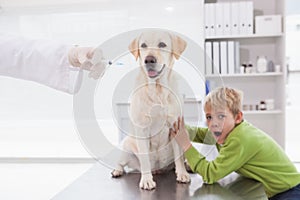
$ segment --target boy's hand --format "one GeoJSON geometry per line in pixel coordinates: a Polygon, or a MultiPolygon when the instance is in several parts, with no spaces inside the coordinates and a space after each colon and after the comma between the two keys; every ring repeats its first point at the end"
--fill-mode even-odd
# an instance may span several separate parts
{"type": "Polygon", "coordinates": [[[70,64],[75,67],[79,67],[85,70],[91,71],[89,73],[89,77],[96,79],[100,78],[103,74],[106,67],[106,63],[103,62],[103,55],[101,49],[97,48],[89,47],[80,47],[76,46],[72,48],[71,48],[68,53],[68,59],[70,64]]]}
{"type": "Polygon", "coordinates": [[[192,145],[190,139],[189,140],[189,135],[186,129],[185,130],[184,118],[182,117],[178,117],[178,121],[174,122],[173,127],[174,128],[170,128],[169,132],[170,130],[171,137],[175,138],[176,141],[180,146],[183,150],[184,152],[188,150],[192,145]]]}

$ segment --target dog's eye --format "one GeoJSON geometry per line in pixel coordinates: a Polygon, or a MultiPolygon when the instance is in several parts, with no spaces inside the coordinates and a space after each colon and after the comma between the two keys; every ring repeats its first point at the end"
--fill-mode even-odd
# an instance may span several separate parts
{"type": "Polygon", "coordinates": [[[142,43],[141,46],[143,48],[147,48],[147,45],[144,43],[142,43]]]}
{"type": "Polygon", "coordinates": [[[160,42],[158,45],[159,48],[163,48],[167,46],[164,42],[160,42]]]}

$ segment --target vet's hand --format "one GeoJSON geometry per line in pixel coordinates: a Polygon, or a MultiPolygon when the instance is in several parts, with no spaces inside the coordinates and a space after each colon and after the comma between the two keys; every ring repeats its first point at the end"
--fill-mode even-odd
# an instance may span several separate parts
{"type": "Polygon", "coordinates": [[[170,130],[171,137],[175,138],[176,142],[180,145],[184,152],[188,150],[192,145],[190,139],[189,140],[189,135],[186,129],[185,128],[184,118],[182,117],[178,117],[178,121],[174,122],[173,126],[170,130]]]}
{"type": "Polygon", "coordinates": [[[79,67],[85,70],[91,71],[89,73],[89,77],[96,79],[102,77],[105,70],[106,64],[103,59],[103,55],[102,50],[98,48],[88,47],[82,47],[76,46],[72,48],[71,48],[68,53],[68,59],[70,64],[75,67],[79,67]]]}

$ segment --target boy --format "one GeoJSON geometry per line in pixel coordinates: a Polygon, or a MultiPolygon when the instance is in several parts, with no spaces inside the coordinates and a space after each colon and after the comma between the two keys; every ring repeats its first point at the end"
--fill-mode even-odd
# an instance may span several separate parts
{"type": "Polygon", "coordinates": [[[243,119],[242,106],[242,93],[234,89],[221,87],[214,90],[206,96],[204,107],[208,128],[201,128],[185,126],[183,118],[178,118],[170,132],[177,142],[184,150],[184,154],[192,170],[200,174],[205,182],[209,184],[216,182],[230,173],[234,171],[246,177],[254,179],[262,183],[267,195],[271,200],[284,199],[300,199],[300,174],[284,152],[274,140],[265,133],[252,125],[243,119]],[[210,162],[193,147],[189,138],[194,142],[213,144],[217,143],[216,146],[219,152],[218,158],[210,162]]]}

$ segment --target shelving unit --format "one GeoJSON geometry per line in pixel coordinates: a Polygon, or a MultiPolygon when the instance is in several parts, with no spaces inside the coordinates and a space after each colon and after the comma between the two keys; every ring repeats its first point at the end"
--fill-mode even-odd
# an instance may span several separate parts
{"type": "MultiPolygon", "coordinates": [[[[263,55],[267,57],[268,60],[272,60],[274,64],[281,66],[280,72],[274,72],[241,74],[237,73],[233,74],[218,74],[206,75],[206,79],[209,81],[211,89],[221,86],[228,86],[242,90],[244,94],[244,103],[246,110],[244,110],[245,119],[268,133],[272,137],[284,148],[285,144],[285,83],[286,75],[285,52],[285,34],[284,21],[283,24],[282,33],[266,34],[255,34],[255,30],[252,34],[242,35],[210,36],[205,38],[205,41],[238,41],[240,45],[239,57],[241,63],[250,61],[256,68],[256,62],[257,56],[263,55]],[[256,110],[257,106],[262,101],[268,99],[274,99],[274,109],[270,110],[256,110]]],[[[262,1],[258,0],[253,0],[254,13],[254,17],[257,15],[272,15],[279,14],[285,17],[284,8],[284,0],[272,1],[274,0],[266,0],[262,1]]],[[[227,0],[218,0],[211,2],[215,3],[230,2],[227,0]]],[[[205,1],[205,3],[212,3],[209,1],[205,1]]]]}
{"type": "Polygon", "coordinates": [[[258,115],[256,114],[263,115],[269,115],[278,114],[282,114],[282,111],[280,110],[272,110],[268,111],[244,111],[243,113],[246,115],[258,115]]]}
{"type": "Polygon", "coordinates": [[[244,39],[251,38],[266,38],[277,37],[281,37],[283,36],[282,32],[281,34],[257,34],[241,35],[234,35],[218,36],[210,36],[206,37],[206,40],[221,40],[225,39],[223,40],[230,39],[241,39],[246,38],[244,39]]]}
{"type": "Polygon", "coordinates": [[[268,77],[277,76],[281,76],[284,74],[281,72],[267,72],[265,73],[253,73],[237,74],[227,74],[211,75],[206,75],[206,78],[219,78],[217,77],[224,78],[239,78],[256,77],[268,77]]]}

